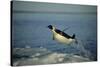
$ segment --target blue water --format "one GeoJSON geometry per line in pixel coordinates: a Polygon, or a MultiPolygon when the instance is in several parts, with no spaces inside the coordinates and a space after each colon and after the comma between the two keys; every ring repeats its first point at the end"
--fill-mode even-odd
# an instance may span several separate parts
{"type": "Polygon", "coordinates": [[[33,48],[37,48],[41,47],[46,48],[51,51],[55,52],[64,53],[71,53],[80,55],[84,56],[87,55],[91,58],[89,59],[96,60],[97,58],[97,18],[96,14],[84,14],[86,13],[80,14],[82,13],[77,14],[73,13],[75,14],[63,14],[47,13],[13,13],[12,30],[12,44],[13,48],[23,48],[27,46],[29,46],[33,48]],[[64,32],[72,36],[75,32],[76,36],[76,38],[81,42],[77,45],[76,43],[74,46],[70,45],[67,45],[61,44],[52,39],[52,34],[48,28],[46,27],[49,25],[53,25],[57,28],[61,30],[65,29],[65,28],[69,27],[69,29],[64,32]]]}

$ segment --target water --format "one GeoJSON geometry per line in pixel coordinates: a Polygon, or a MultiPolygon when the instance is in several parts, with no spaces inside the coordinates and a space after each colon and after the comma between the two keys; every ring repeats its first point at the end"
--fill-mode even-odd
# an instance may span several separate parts
{"type": "Polygon", "coordinates": [[[13,45],[12,43],[13,48],[29,48],[27,47],[36,48],[44,48],[53,53],[54,52],[65,54],[71,54],[79,56],[86,58],[88,58],[92,61],[98,60],[97,59],[97,29],[96,31],[97,25],[97,19],[96,14],[79,14],[81,13],[77,14],[63,14],[47,13],[13,13],[12,31],[12,41],[13,45]],[[46,27],[49,25],[53,25],[57,28],[61,30],[65,29],[65,28],[69,27],[69,29],[64,32],[72,36],[75,33],[79,43],[77,44],[73,44],[69,45],[61,44],[52,39],[52,34],[48,28],[46,27]]]}

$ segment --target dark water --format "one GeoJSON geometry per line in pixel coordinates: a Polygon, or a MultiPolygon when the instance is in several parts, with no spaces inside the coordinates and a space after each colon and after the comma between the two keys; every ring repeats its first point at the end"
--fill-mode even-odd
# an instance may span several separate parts
{"type": "Polygon", "coordinates": [[[80,14],[82,13],[77,14],[73,13],[75,14],[63,14],[47,13],[13,13],[12,30],[12,44],[13,48],[22,48],[27,47],[36,48],[40,48],[42,47],[48,49],[49,51],[61,53],[70,53],[68,54],[72,53],[78,55],[76,54],[84,56],[88,55],[87,56],[92,60],[96,60],[97,56],[97,36],[96,38],[97,34],[97,19],[96,14],[93,13],[89,14],[84,14],[86,13],[80,14]],[[74,46],[70,45],[66,45],[60,44],[54,40],[52,40],[52,34],[48,28],[47,29],[48,24],[49,26],[50,24],[55,26],[57,28],[61,30],[65,29],[65,28],[69,27],[69,29],[65,31],[67,34],[72,35],[75,33],[76,34],[76,38],[78,39],[80,43],[77,45],[76,43],[74,46]]]}

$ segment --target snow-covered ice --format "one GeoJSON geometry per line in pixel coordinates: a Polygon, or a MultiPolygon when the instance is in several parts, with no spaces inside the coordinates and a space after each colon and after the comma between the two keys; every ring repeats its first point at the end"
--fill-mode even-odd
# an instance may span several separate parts
{"type": "Polygon", "coordinates": [[[13,53],[12,57],[14,62],[13,63],[14,66],[18,66],[29,65],[35,65],[46,64],[50,64],[63,63],[78,62],[91,61],[89,58],[84,57],[72,54],[63,53],[59,53],[50,51],[45,48],[15,48],[13,49],[13,53]],[[44,50],[45,49],[47,50],[44,50]]]}

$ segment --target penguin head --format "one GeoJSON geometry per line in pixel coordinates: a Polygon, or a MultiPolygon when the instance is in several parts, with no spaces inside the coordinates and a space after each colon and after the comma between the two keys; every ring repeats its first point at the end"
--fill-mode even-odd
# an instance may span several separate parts
{"type": "Polygon", "coordinates": [[[54,26],[50,25],[47,27],[52,30],[54,28],[52,27],[54,26]]]}

